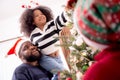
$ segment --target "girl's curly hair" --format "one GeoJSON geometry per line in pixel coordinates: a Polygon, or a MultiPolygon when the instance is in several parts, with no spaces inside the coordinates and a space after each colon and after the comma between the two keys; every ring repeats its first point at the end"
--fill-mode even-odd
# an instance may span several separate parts
{"type": "Polygon", "coordinates": [[[20,25],[21,23],[20,28],[20,32],[24,34],[26,37],[30,37],[31,32],[36,28],[36,25],[33,24],[33,20],[34,22],[33,17],[33,13],[35,10],[39,10],[46,16],[47,22],[51,20],[53,20],[53,15],[52,11],[49,7],[43,6],[39,6],[37,7],[36,7],[32,9],[26,9],[23,13],[20,18],[20,25]]]}

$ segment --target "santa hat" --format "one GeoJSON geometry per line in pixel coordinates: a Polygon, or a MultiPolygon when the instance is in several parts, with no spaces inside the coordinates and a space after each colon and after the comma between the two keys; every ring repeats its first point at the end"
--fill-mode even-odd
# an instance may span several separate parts
{"type": "Polygon", "coordinates": [[[120,5],[119,7],[120,0],[114,0],[116,1],[112,0],[113,1],[109,0],[93,0],[87,1],[89,0],[83,0],[83,4],[82,5],[80,0],[79,2],[78,0],[77,5],[75,9],[74,16],[74,20],[75,26],[77,26],[79,32],[83,34],[82,35],[91,41],[102,45],[108,45],[106,46],[116,45],[120,45],[120,5]]]}
{"type": "Polygon", "coordinates": [[[25,39],[19,38],[12,47],[11,47],[6,56],[13,54],[17,55],[17,57],[22,44],[26,41],[28,41],[28,39],[25,39]]]}

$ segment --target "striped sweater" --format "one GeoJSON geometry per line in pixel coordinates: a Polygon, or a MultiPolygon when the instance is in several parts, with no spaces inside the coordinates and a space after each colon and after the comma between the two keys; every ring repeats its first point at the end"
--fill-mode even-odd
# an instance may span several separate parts
{"type": "Polygon", "coordinates": [[[59,16],[57,16],[55,20],[52,20],[46,23],[46,25],[45,25],[43,30],[38,29],[40,28],[35,28],[32,32],[30,38],[31,42],[35,45],[38,46],[38,47],[42,53],[42,54],[49,55],[49,54],[58,50],[58,47],[55,46],[55,44],[59,44],[59,40],[54,37],[58,37],[58,35],[61,30],[64,26],[67,21],[67,17],[65,16],[65,12],[64,12],[59,16]]]}

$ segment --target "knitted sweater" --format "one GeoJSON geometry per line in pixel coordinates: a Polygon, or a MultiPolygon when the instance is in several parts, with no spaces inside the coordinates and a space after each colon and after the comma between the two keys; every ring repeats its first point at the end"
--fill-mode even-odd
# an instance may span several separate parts
{"type": "Polygon", "coordinates": [[[13,75],[12,80],[51,80],[51,79],[53,75],[49,72],[44,69],[40,66],[32,66],[28,64],[23,64],[25,63],[22,64],[16,68],[13,75]]]}

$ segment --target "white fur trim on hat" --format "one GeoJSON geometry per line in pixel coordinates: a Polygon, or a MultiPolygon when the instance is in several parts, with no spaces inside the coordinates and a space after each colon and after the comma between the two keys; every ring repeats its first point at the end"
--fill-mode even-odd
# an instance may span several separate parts
{"type": "Polygon", "coordinates": [[[18,43],[16,46],[15,51],[15,52],[18,57],[18,54],[22,44],[27,41],[29,40],[24,39],[26,40],[22,40],[19,42],[18,43]]]}
{"type": "Polygon", "coordinates": [[[100,50],[104,49],[108,47],[107,45],[102,45],[104,44],[97,43],[87,38],[82,34],[81,35],[81,36],[88,45],[92,47],[100,50]]]}

